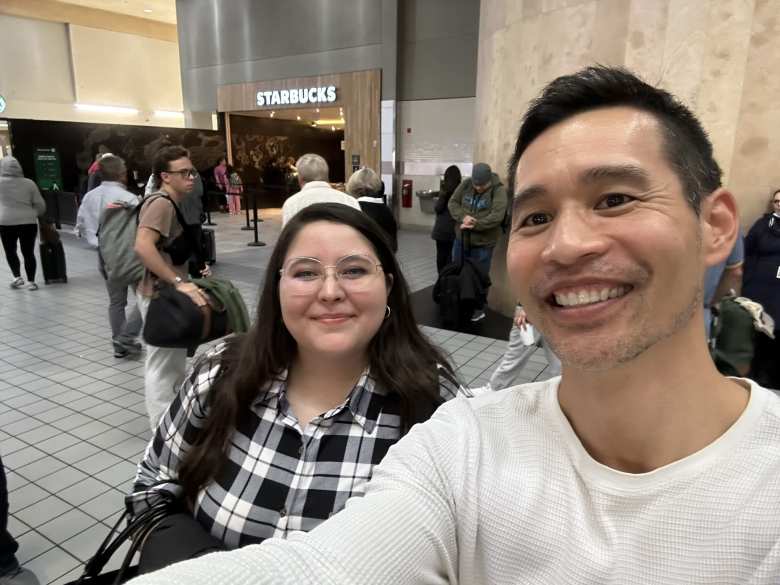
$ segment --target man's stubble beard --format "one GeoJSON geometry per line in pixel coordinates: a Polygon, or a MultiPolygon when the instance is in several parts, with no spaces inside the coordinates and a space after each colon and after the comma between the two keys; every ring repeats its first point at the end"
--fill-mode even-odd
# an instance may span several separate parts
{"type": "MultiPolygon", "coordinates": [[[[639,329],[618,338],[606,333],[604,337],[592,340],[585,347],[583,341],[576,339],[578,333],[574,332],[566,336],[566,340],[548,338],[549,345],[564,366],[584,371],[602,372],[630,362],[634,360],[657,344],[673,336],[688,326],[703,298],[703,287],[701,283],[692,290],[688,302],[663,325],[654,326],[653,317],[643,321],[639,329]]],[[[640,307],[644,304],[641,297],[636,299],[640,307]]]]}

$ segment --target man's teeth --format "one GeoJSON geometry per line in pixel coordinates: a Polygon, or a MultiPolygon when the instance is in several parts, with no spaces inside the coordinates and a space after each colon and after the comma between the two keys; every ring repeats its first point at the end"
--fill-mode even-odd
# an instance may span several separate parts
{"type": "Polygon", "coordinates": [[[580,306],[608,300],[608,299],[621,297],[628,291],[628,287],[624,286],[596,289],[583,289],[576,292],[560,293],[554,293],[554,297],[557,303],[562,306],[580,306]]]}

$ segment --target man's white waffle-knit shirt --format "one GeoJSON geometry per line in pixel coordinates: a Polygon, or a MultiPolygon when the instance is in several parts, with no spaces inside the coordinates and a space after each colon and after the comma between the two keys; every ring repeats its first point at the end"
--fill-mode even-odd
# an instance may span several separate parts
{"type": "Polygon", "coordinates": [[[375,473],[364,497],[351,499],[344,510],[311,532],[182,563],[132,582],[137,585],[240,585],[283,584],[354,585],[459,584],[463,585],[578,584],[777,585],[780,581],[780,397],[752,383],[749,404],[735,424],[713,444],[679,461],[646,474],[626,474],[601,465],[587,454],[558,405],[558,378],[541,383],[520,386],[474,399],[456,399],[440,407],[431,420],[416,427],[392,449],[375,473]]]}

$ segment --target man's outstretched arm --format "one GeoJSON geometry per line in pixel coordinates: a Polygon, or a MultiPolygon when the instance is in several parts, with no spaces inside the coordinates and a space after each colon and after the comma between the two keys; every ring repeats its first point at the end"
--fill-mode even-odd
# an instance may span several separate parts
{"type": "Polygon", "coordinates": [[[462,412],[464,401],[456,399],[441,408],[430,422],[417,426],[389,452],[382,464],[377,467],[364,497],[350,499],[345,509],[308,534],[296,533],[287,540],[271,539],[262,544],[224,553],[217,553],[179,564],[132,581],[132,585],[290,585],[392,585],[403,584],[439,585],[457,581],[457,548],[454,489],[461,474],[459,449],[454,447],[463,433],[454,417],[447,412],[462,412]]]}

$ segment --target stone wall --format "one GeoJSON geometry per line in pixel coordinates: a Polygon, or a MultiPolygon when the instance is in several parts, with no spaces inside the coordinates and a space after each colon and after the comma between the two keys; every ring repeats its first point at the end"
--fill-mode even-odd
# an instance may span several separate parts
{"type": "MultiPolygon", "coordinates": [[[[514,144],[520,119],[530,101],[551,79],[594,63],[624,66],[677,95],[700,117],[712,140],[717,159],[724,172],[724,184],[736,193],[745,229],[765,210],[772,188],[780,187],[780,5],[772,0],[483,0],[481,4],[476,106],[475,161],[485,161],[498,169],[505,169],[514,144]]],[[[505,283],[505,244],[495,251],[491,305],[508,313],[514,303],[505,283]]]]}

